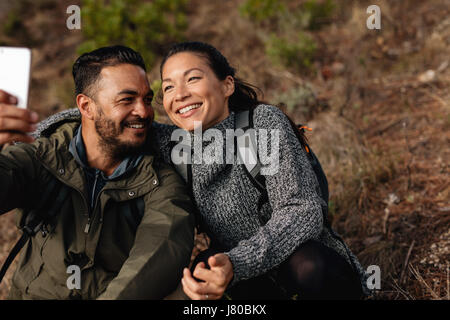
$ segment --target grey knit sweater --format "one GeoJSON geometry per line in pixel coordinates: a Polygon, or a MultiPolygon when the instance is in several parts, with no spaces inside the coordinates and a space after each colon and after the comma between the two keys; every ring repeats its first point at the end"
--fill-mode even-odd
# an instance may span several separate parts
{"type": "MultiPolygon", "coordinates": [[[[357,259],[345,244],[334,236],[335,232],[324,226],[321,208],[323,201],[320,197],[318,183],[306,154],[295,135],[286,116],[276,106],[260,105],[254,110],[254,128],[258,131],[265,128],[269,134],[269,142],[272,129],[279,129],[279,168],[277,174],[265,176],[269,202],[263,205],[259,213],[257,206],[260,193],[246,174],[242,166],[213,163],[192,164],[192,182],[193,194],[206,230],[225,250],[233,265],[234,275],[232,285],[239,281],[260,275],[274,268],[288,258],[299,245],[310,239],[314,239],[335,250],[358,269],[363,287],[367,295],[366,275],[357,259]]],[[[171,146],[170,138],[175,126],[154,123],[153,127],[160,152],[165,161],[170,162],[171,146]]],[[[63,120],[80,118],[76,108],[55,115],[39,124],[36,136],[50,126],[54,126],[63,120]]],[[[213,127],[219,130],[225,135],[225,130],[235,128],[235,115],[232,111],[229,117],[213,127]]],[[[207,147],[208,142],[203,142],[203,147],[207,147]]]]}

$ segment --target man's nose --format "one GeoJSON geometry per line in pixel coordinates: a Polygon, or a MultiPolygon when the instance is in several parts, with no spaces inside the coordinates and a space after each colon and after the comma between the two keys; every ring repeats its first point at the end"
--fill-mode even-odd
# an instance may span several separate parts
{"type": "Polygon", "coordinates": [[[145,103],[144,99],[139,99],[134,108],[133,113],[141,118],[145,119],[151,117],[149,118],[153,118],[153,112],[154,114],[153,108],[151,104],[145,103]]]}

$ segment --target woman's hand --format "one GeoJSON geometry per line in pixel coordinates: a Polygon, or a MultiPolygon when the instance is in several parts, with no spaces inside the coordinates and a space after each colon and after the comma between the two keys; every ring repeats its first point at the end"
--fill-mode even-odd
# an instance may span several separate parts
{"type": "Polygon", "coordinates": [[[4,144],[16,141],[26,142],[29,143],[35,140],[30,136],[26,132],[33,132],[36,128],[36,124],[38,121],[38,115],[30,110],[16,107],[17,99],[4,91],[0,90],[0,146],[4,144]]]}
{"type": "Polygon", "coordinates": [[[187,296],[194,300],[216,300],[222,297],[228,285],[231,281],[233,277],[233,271],[232,264],[228,256],[222,253],[219,253],[209,258],[208,263],[211,269],[207,269],[203,262],[198,263],[192,275],[189,269],[185,268],[183,272],[183,276],[182,281],[183,289],[187,296]],[[205,281],[206,282],[199,282],[192,277],[194,276],[198,279],[205,281]]]}

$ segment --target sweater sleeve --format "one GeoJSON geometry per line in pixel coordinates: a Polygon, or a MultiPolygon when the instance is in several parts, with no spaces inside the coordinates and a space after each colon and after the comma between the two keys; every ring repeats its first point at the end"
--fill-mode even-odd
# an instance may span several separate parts
{"type": "Polygon", "coordinates": [[[171,138],[173,131],[178,128],[173,125],[164,124],[154,121],[153,120],[152,127],[152,135],[155,140],[155,146],[158,151],[160,156],[163,161],[170,164],[171,162],[171,148],[172,150],[171,138]]]}
{"type": "MultiPolygon", "coordinates": [[[[322,231],[323,225],[323,218],[321,208],[321,201],[317,179],[307,158],[307,154],[301,146],[287,118],[281,110],[273,106],[261,105],[254,112],[254,126],[257,132],[258,144],[262,143],[263,131],[267,132],[269,153],[277,150],[276,143],[271,144],[279,133],[278,156],[274,158],[275,164],[278,160],[278,166],[272,164],[270,172],[265,172],[266,187],[270,204],[273,211],[271,217],[267,223],[259,228],[256,234],[248,239],[240,241],[238,245],[227,253],[233,265],[234,277],[231,286],[238,281],[252,278],[267,272],[286,260],[300,244],[312,239],[317,239],[322,231]]],[[[263,167],[268,170],[269,165],[263,167]]]]}

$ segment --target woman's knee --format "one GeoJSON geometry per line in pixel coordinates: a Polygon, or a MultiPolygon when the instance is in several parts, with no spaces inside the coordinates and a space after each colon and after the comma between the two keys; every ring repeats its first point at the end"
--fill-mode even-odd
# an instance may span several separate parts
{"type": "Polygon", "coordinates": [[[352,285],[357,277],[356,273],[343,257],[333,250],[316,241],[312,240],[299,246],[296,251],[292,254],[280,268],[280,279],[288,289],[294,292],[299,292],[305,298],[343,298],[348,295],[354,297],[357,293],[358,285],[352,285]]]}
{"type": "Polygon", "coordinates": [[[300,246],[288,259],[283,265],[283,274],[288,277],[287,281],[301,286],[312,287],[320,286],[320,283],[324,281],[326,265],[326,261],[318,248],[316,241],[308,241],[308,242],[300,246]]]}

